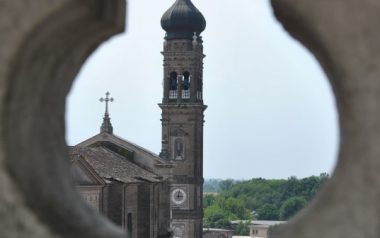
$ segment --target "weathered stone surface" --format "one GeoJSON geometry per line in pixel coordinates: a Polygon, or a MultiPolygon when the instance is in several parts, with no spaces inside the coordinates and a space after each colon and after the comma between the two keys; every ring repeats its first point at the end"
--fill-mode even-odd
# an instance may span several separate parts
{"type": "MultiPolygon", "coordinates": [[[[124,4],[122,0],[0,0],[0,213],[0,223],[1,237],[28,237],[32,238],[63,237],[122,237],[120,231],[83,204],[68,182],[68,168],[64,134],[64,109],[65,97],[72,81],[84,60],[98,44],[111,35],[123,29],[124,15],[124,4]]],[[[308,47],[316,56],[323,66],[333,86],[339,111],[341,130],[341,148],[338,165],[331,181],[310,207],[292,221],[278,237],[287,238],[302,237],[309,238],[331,237],[357,238],[380,238],[379,219],[380,172],[380,112],[378,104],[380,100],[380,32],[377,27],[380,20],[380,2],[376,0],[319,0],[272,0],[276,15],[290,33],[308,47]]]]}
{"type": "Polygon", "coordinates": [[[53,0],[20,0],[16,1],[0,0],[0,190],[0,223],[1,237],[29,237],[33,238],[56,237],[123,237],[121,231],[84,204],[69,182],[67,153],[64,137],[64,122],[65,98],[73,80],[85,59],[99,44],[113,34],[123,31],[125,15],[125,2],[121,0],[53,0]]]}
{"type": "Polygon", "coordinates": [[[380,96],[380,32],[377,27],[380,20],[380,2],[375,0],[364,0],[360,1],[350,0],[317,1],[313,0],[272,0],[275,14],[289,32],[311,50],[320,62],[329,78],[334,90],[340,118],[341,141],[339,158],[336,170],[330,182],[309,208],[293,220],[285,230],[275,237],[288,238],[300,237],[315,238],[323,237],[328,238],[333,237],[356,238],[360,237],[373,238],[380,237],[380,229],[379,225],[380,215],[379,209],[380,181],[380,112],[379,108],[380,96]]]}

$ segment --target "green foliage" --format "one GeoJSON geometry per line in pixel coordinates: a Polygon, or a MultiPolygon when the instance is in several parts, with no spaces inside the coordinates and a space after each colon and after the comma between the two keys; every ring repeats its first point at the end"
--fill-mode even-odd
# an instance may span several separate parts
{"type": "Polygon", "coordinates": [[[232,187],[235,183],[235,181],[231,179],[226,179],[228,180],[224,180],[219,183],[219,187],[221,191],[226,191],[232,188],[232,187]]]}
{"type": "Polygon", "coordinates": [[[249,227],[250,221],[246,221],[248,222],[240,222],[234,227],[235,233],[236,235],[247,236],[249,235],[249,227]]]}
{"type": "Polygon", "coordinates": [[[203,208],[206,208],[212,205],[212,203],[213,205],[216,199],[216,195],[211,194],[207,194],[203,196],[203,208]]]}
{"type": "Polygon", "coordinates": [[[213,205],[208,207],[204,210],[204,220],[203,218],[204,227],[215,228],[222,228],[229,229],[231,228],[230,219],[229,221],[230,215],[228,213],[218,206],[217,205],[213,205]]]}
{"type": "Polygon", "coordinates": [[[282,205],[280,209],[280,219],[285,220],[289,219],[291,217],[297,213],[300,210],[306,206],[307,202],[303,197],[292,197],[288,199],[282,204],[282,205]]]}
{"type": "Polygon", "coordinates": [[[251,219],[251,216],[249,210],[245,208],[243,201],[235,198],[217,197],[213,204],[204,210],[204,227],[218,228],[231,229],[230,220],[247,220],[251,219]]]}
{"type": "Polygon", "coordinates": [[[265,204],[257,209],[257,216],[259,220],[278,220],[279,218],[279,210],[275,205],[269,204],[265,204]]]}
{"type": "Polygon", "coordinates": [[[220,184],[222,180],[220,179],[206,179],[204,182],[203,189],[204,193],[216,193],[220,191],[220,184]]]}
{"type": "Polygon", "coordinates": [[[251,219],[250,210],[246,209],[244,204],[242,200],[236,198],[232,198],[220,197],[222,198],[216,200],[216,203],[218,206],[226,211],[236,218],[235,220],[246,220],[251,219]]]}
{"type": "MultiPolygon", "coordinates": [[[[206,194],[203,201],[204,211],[204,227],[231,229],[230,220],[248,220],[252,219],[251,211],[256,211],[254,219],[265,220],[277,220],[281,219],[286,220],[305,206],[314,196],[321,187],[329,178],[328,174],[324,173],[319,176],[311,176],[306,178],[300,179],[293,177],[286,179],[267,179],[257,178],[246,181],[226,180],[206,180],[205,184],[213,194],[206,194]]],[[[243,233],[243,225],[234,227],[243,233]]]]}

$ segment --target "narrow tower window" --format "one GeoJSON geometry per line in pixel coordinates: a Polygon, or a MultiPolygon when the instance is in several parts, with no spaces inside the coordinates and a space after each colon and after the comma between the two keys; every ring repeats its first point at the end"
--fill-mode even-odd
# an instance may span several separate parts
{"type": "Polygon", "coordinates": [[[176,99],[177,97],[177,84],[178,86],[177,79],[177,74],[176,72],[172,72],[171,74],[170,72],[169,81],[169,99],[176,99]]]}
{"type": "Polygon", "coordinates": [[[184,76],[183,83],[183,90],[189,90],[190,88],[190,73],[188,72],[184,72],[183,75],[184,76]]]}
{"type": "Polygon", "coordinates": [[[182,94],[182,98],[187,99],[191,98],[190,97],[190,73],[186,71],[186,72],[183,73],[183,81],[182,88],[183,86],[182,90],[183,88],[182,94]]]}

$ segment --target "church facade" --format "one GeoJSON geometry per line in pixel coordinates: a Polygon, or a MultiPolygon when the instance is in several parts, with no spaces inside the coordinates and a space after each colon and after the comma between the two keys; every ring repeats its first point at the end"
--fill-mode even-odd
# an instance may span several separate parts
{"type": "Polygon", "coordinates": [[[169,191],[168,179],[158,174],[168,174],[171,168],[170,164],[159,160],[154,154],[132,143],[107,132],[103,132],[75,146],[70,148],[71,170],[71,176],[73,177],[78,190],[89,204],[116,224],[122,227],[125,231],[128,238],[139,237],[167,237],[170,230],[170,209],[167,194],[169,191]]]}
{"type": "Polygon", "coordinates": [[[203,45],[201,34],[207,25],[203,16],[190,0],[178,0],[162,15],[161,26],[166,32],[163,53],[164,62],[163,99],[159,105],[162,111],[162,147],[159,155],[149,151],[133,143],[114,135],[108,111],[108,103],[113,100],[108,95],[104,100],[106,104],[106,109],[100,133],[75,146],[70,148],[70,156],[72,167],[72,176],[79,191],[87,202],[96,209],[125,230],[128,238],[154,238],[161,237],[198,238],[202,237],[203,149],[203,130],[205,106],[203,100],[203,45]]]}

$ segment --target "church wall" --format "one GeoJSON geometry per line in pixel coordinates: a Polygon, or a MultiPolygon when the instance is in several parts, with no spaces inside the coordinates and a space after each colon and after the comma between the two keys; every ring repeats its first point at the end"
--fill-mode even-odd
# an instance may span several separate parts
{"type": "Polygon", "coordinates": [[[172,228],[174,235],[174,236],[188,238],[186,237],[190,237],[201,238],[202,236],[202,230],[201,232],[202,227],[198,227],[197,224],[200,222],[196,219],[192,220],[186,219],[176,219],[176,220],[172,222],[172,228]]]}
{"type": "Polygon", "coordinates": [[[158,233],[158,226],[159,226],[158,222],[159,202],[159,184],[155,184],[157,183],[151,185],[151,194],[153,195],[151,199],[150,204],[151,208],[150,208],[152,215],[149,217],[151,217],[152,231],[151,233],[152,237],[157,237],[158,233]]]}
{"type": "Polygon", "coordinates": [[[109,188],[107,188],[111,185],[107,185],[103,187],[102,192],[103,196],[102,194],[102,214],[107,217],[108,211],[109,209],[108,204],[109,196],[108,192],[109,188]]]}
{"type": "Polygon", "coordinates": [[[181,108],[175,107],[163,106],[163,120],[167,121],[167,123],[163,129],[163,133],[169,135],[167,149],[170,159],[176,161],[175,171],[175,175],[187,175],[192,174],[198,177],[202,177],[203,172],[202,159],[203,125],[203,107],[185,107],[181,108]],[[180,160],[175,158],[175,142],[177,138],[181,138],[183,142],[184,157],[180,160]]]}
{"type": "Polygon", "coordinates": [[[137,236],[138,224],[138,208],[137,210],[138,204],[138,184],[127,184],[124,191],[125,215],[126,217],[124,226],[127,234],[127,238],[136,238],[137,236]]]}
{"type": "Polygon", "coordinates": [[[106,216],[117,225],[122,226],[123,226],[123,208],[124,204],[123,199],[124,184],[118,183],[114,183],[105,187],[105,192],[106,196],[104,200],[104,215],[106,216]]]}
{"type": "Polygon", "coordinates": [[[158,204],[159,202],[158,211],[158,223],[159,221],[158,227],[158,231],[159,235],[164,235],[167,233],[168,229],[170,226],[170,196],[167,195],[170,194],[170,186],[169,182],[163,182],[159,184],[158,185],[158,204]]]}
{"type": "Polygon", "coordinates": [[[127,233],[127,237],[134,238],[157,238],[158,234],[166,234],[168,226],[169,219],[167,215],[168,209],[168,205],[167,201],[162,203],[159,202],[163,200],[160,196],[168,198],[163,192],[167,192],[167,190],[162,190],[162,188],[167,188],[168,185],[164,186],[160,183],[150,183],[127,184],[125,188],[125,214],[126,218],[124,227],[127,233]],[[164,207],[160,207],[160,203],[164,205],[164,207]],[[129,215],[132,220],[128,221],[129,215]],[[160,226],[159,221],[163,223],[160,226]],[[161,216],[164,220],[160,220],[161,216]]]}
{"type": "Polygon", "coordinates": [[[151,198],[152,200],[151,193],[151,184],[142,184],[138,186],[138,204],[137,208],[139,212],[138,213],[138,227],[137,238],[146,238],[151,237],[152,226],[151,215],[151,203],[151,198]]]}
{"type": "Polygon", "coordinates": [[[102,190],[103,186],[81,186],[76,188],[78,189],[78,190],[82,196],[83,199],[92,207],[97,211],[101,213],[104,211],[102,211],[103,205],[102,207],[103,198],[102,200],[103,195],[102,190]]]}

